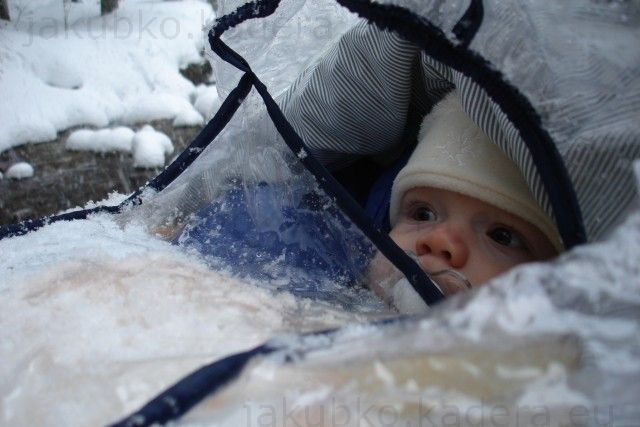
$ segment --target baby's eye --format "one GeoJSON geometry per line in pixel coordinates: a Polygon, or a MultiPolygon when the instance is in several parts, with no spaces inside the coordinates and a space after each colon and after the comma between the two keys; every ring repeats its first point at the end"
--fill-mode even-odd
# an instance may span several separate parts
{"type": "Polygon", "coordinates": [[[436,214],[429,206],[418,206],[413,209],[412,212],[411,218],[416,221],[434,221],[438,218],[436,214]]]}
{"type": "Polygon", "coordinates": [[[524,239],[516,232],[507,228],[503,226],[496,226],[486,233],[493,240],[499,244],[505,246],[512,248],[525,248],[526,246],[524,239]]]}

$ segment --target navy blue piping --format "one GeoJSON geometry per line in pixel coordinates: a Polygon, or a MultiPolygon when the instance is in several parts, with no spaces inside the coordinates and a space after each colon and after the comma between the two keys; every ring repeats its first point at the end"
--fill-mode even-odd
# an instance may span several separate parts
{"type": "Polygon", "coordinates": [[[218,38],[226,31],[249,19],[266,17],[272,14],[277,8],[279,6],[280,0],[257,0],[245,4],[239,7],[234,11],[217,19],[215,25],[209,33],[209,41],[213,38],[218,38]]]}
{"type": "Polygon", "coordinates": [[[482,23],[484,15],[484,9],[482,0],[471,0],[469,7],[465,13],[455,25],[452,30],[461,45],[465,47],[469,46],[482,23]]]}
{"type": "Polygon", "coordinates": [[[500,72],[492,68],[488,62],[463,45],[455,46],[441,30],[426,20],[399,6],[375,3],[365,0],[335,0],[340,4],[382,29],[393,31],[405,39],[417,45],[434,59],[464,74],[482,87],[493,101],[499,105],[510,121],[519,131],[530,152],[552,206],[561,236],[566,249],[587,242],[586,234],[577,197],[564,163],[551,137],[542,127],[540,118],[524,95],[506,81],[500,72]]]}
{"type": "Polygon", "coordinates": [[[279,132],[291,150],[295,153],[300,153],[303,149],[307,155],[300,159],[304,165],[318,180],[320,186],[330,195],[334,196],[336,202],[345,213],[367,236],[386,257],[403,272],[421,298],[430,306],[440,301],[444,298],[440,290],[428,277],[419,266],[384,233],[374,227],[370,219],[364,212],[361,207],[341,185],[309,151],[288,122],[279,108],[268,92],[266,88],[260,81],[256,81],[255,87],[264,99],[268,112],[279,132]]]}
{"type": "Polygon", "coordinates": [[[0,226],[0,240],[10,237],[22,235],[52,223],[60,221],[70,221],[80,219],[86,219],[89,215],[100,212],[117,213],[121,211],[121,206],[100,206],[90,209],[85,209],[57,215],[50,217],[41,218],[36,220],[26,220],[18,223],[0,226]]]}
{"type": "Polygon", "coordinates": [[[231,355],[199,368],[151,400],[136,412],[113,424],[112,427],[138,427],[163,424],[182,416],[208,395],[215,392],[235,378],[241,373],[248,361],[257,356],[268,354],[278,349],[265,344],[248,351],[231,355]]]}
{"type": "MultiPolygon", "coordinates": [[[[159,394],[134,413],[110,426],[115,427],[139,427],[166,423],[179,418],[208,396],[214,393],[241,374],[247,363],[255,357],[268,355],[280,350],[287,350],[287,346],[274,345],[268,342],[251,350],[231,355],[201,367],[186,376],[164,391],[159,394]]],[[[386,318],[371,322],[370,325],[386,325],[418,318],[414,315],[404,315],[393,318],[386,318]]],[[[299,334],[298,337],[304,337],[331,336],[340,332],[339,327],[325,330],[299,334]]],[[[284,354],[284,363],[289,363],[293,360],[289,354],[284,354]]],[[[302,356],[298,352],[296,356],[302,356]]]]}
{"type": "MultiPolygon", "coordinates": [[[[297,156],[301,162],[316,178],[320,186],[328,194],[333,197],[338,205],[354,224],[358,226],[376,246],[405,276],[420,296],[428,305],[432,305],[442,300],[444,296],[438,287],[433,283],[419,266],[384,233],[374,227],[370,219],[360,206],[342,186],[313,155],[287,120],[277,104],[270,95],[266,87],[259,79],[254,78],[254,86],[265,103],[267,111],[278,131],[287,145],[295,154],[304,153],[306,154],[297,156]]],[[[242,64],[242,69],[248,66],[244,60],[238,61],[239,55],[218,38],[210,36],[211,48],[224,60],[232,64],[237,63],[242,64]]]]}

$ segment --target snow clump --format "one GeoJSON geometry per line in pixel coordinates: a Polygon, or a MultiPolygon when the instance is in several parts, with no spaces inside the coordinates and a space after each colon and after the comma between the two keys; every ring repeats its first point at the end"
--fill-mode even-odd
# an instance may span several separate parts
{"type": "Polygon", "coordinates": [[[220,107],[222,103],[218,95],[217,87],[215,86],[198,85],[195,90],[195,98],[194,107],[206,120],[210,120],[220,107]]]}
{"type": "Polygon", "coordinates": [[[187,99],[170,93],[155,93],[155,92],[133,100],[125,110],[122,119],[125,123],[131,124],[145,122],[160,119],[172,119],[180,115],[192,113],[196,113],[193,107],[187,99]]]}
{"type": "Polygon", "coordinates": [[[175,118],[173,122],[174,127],[199,126],[204,125],[204,120],[202,115],[198,112],[192,109],[193,110],[186,110],[178,114],[175,118]]]}
{"type": "Polygon", "coordinates": [[[29,163],[25,162],[18,162],[9,167],[6,173],[6,177],[12,179],[20,179],[29,178],[33,177],[34,173],[34,168],[29,163]]]}
{"type": "Polygon", "coordinates": [[[102,153],[118,151],[123,152],[131,152],[132,148],[132,143],[135,133],[132,129],[125,127],[115,127],[117,128],[96,130],[83,129],[73,132],[66,141],[66,148],[70,150],[85,151],[90,151],[102,153]]]}
{"type": "Polygon", "coordinates": [[[163,133],[156,131],[151,125],[146,125],[139,131],[135,135],[133,139],[132,146],[134,162],[134,167],[145,168],[156,168],[164,166],[165,162],[165,156],[171,154],[174,149],[173,145],[168,136],[163,133]]]}

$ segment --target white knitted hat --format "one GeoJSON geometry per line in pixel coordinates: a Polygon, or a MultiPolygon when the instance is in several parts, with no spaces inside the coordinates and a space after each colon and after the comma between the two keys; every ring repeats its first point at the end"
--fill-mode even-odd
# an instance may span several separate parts
{"type": "Polygon", "coordinates": [[[470,118],[464,111],[458,99],[458,95],[455,90],[437,104],[422,122],[417,145],[406,166],[400,171],[393,184],[390,205],[390,219],[392,227],[396,223],[402,198],[405,192],[412,188],[427,186],[457,192],[475,198],[519,217],[534,225],[543,232],[558,251],[562,251],[563,247],[554,223],[539,207],[531,193],[519,169],[484,133],[470,118]]]}

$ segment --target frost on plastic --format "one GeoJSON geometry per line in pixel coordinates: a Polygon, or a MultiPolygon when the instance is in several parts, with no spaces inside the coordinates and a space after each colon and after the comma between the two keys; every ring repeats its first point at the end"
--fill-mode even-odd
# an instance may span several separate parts
{"type": "MultiPolygon", "coordinates": [[[[223,41],[246,59],[255,73],[268,88],[274,98],[278,97],[316,57],[322,54],[328,46],[356,23],[359,18],[334,1],[322,0],[283,0],[273,15],[259,20],[246,22],[226,32],[223,36],[223,41]]],[[[215,53],[209,52],[213,61],[217,78],[217,88],[224,98],[235,86],[240,78],[235,67],[217,59],[215,53]]],[[[221,0],[217,14],[221,16],[233,12],[247,1],[241,0],[221,0]]]]}
{"type": "Polygon", "coordinates": [[[276,294],[216,272],[170,243],[149,235],[143,227],[132,224],[120,228],[113,215],[99,215],[83,221],[58,222],[28,235],[0,240],[0,379],[0,425],[72,426],[105,425],[137,409],[156,394],[204,364],[233,353],[254,347],[278,333],[292,333],[337,327],[350,322],[366,322],[369,316],[336,308],[332,305],[295,297],[286,293],[276,294]]]}
{"type": "Polygon", "coordinates": [[[451,299],[422,319],[407,319],[391,324],[347,327],[329,336],[285,337],[271,342],[281,351],[254,361],[233,384],[200,404],[178,424],[188,426],[205,422],[220,425],[254,425],[267,419],[284,426],[307,425],[424,425],[497,426],[501,425],[594,426],[600,425],[623,426],[636,424],[640,416],[636,401],[640,391],[640,345],[637,339],[640,328],[640,270],[635,261],[640,247],[640,212],[636,211],[609,241],[575,249],[552,263],[523,265],[478,291],[451,299]]]}
{"type": "Polygon", "coordinates": [[[300,153],[293,153],[284,143],[269,119],[257,94],[252,92],[221,136],[208,147],[191,167],[166,189],[150,198],[130,214],[134,221],[143,220],[152,232],[160,234],[185,251],[203,259],[211,268],[277,291],[286,291],[303,298],[319,299],[356,310],[377,310],[383,307],[381,302],[365,285],[368,267],[376,252],[375,247],[343,213],[300,162],[300,153]]]}
{"type": "MultiPolygon", "coordinates": [[[[341,211],[333,199],[325,193],[301,162],[308,154],[303,150],[294,154],[284,143],[268,116],[262,100],[256,92],[251,92],[222,133],[200,154],[199,158],[166,189],[145,199],[140,207],[132,211],[123,221],[142,221],[152,233],[161,235],[185,251],[203,259],[211,268],[260,285],[272,290],[290,292],[300,297],[318,299],[356,310],[379,310],[384,305],[365,285],[368,264],[375,255],[375,247],[341,211]]],[[[356,20],[334,2],[284,1],[274,16],[244,23],[224,35],[225,42],[243,55],[274,96],[282,92],[300,73],[307,64],[356,20]],[[319,27],[307,27],[310,21],[319,27]]],[[[239,80],[240,71],[216,59],[218,87],[224,99],[239,80]]],[[[220,4],[222,14],[235,10],[240,3],[231,1],[220,4]]]]}

